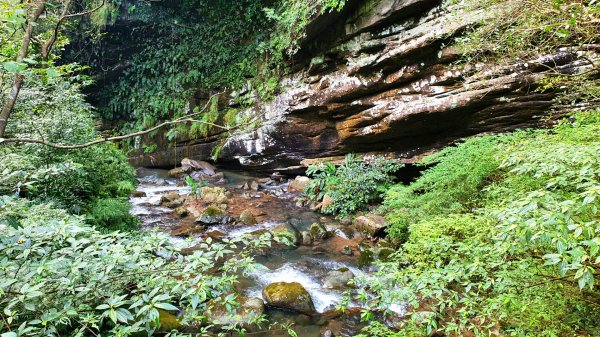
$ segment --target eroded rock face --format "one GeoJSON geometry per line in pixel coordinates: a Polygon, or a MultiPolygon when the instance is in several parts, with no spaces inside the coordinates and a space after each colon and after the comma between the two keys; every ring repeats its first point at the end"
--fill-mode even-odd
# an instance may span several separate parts
{"type": "MultiPolygon", "coordinates": [[[[402,160],[409,161],[418,155],[467,136],[534,126],[553,106],[553,93],[535,92],[536,83],[549,73],[548,66],[568,75],[586,69],[591,65],[583,59],[599,60],[597,48],[575,54],[558,51],[553,55],[543,55],[538,59],[506,66],[486,65],[463,67],[452,64],[461,55],[447,45],[449,37],[458,35],[467,28],[490,15],[490,11],[477,10],[466,12],[448,10],[436,0],[374,0],[370,1],[349,1],[344,12],[318,17],[309,27],[308,40],[302,45],[324,45],[328,47],[303,50],[295,62],[299,70],[282,79],[281,92],[272,102],[260,103],[241,113],[264,116],[262,126],[255,130],[235,135],[228,139],[221,152],[221,161],[258,169],[267,169],[298,166],[302,159],[342,155],[346,153],[393,152],[402,160]]],[[[181,140],[176,153],[196,159],[208,159],[213,146],[220,141],[181,140]]],[[[177,162],[172,148],[132,159],[135,164],[145,166],[167,166],[177,162]]]]}
{"type": "Polygon", "coordinates": [[[316,312],[311,296],[301,284],[296,282],[286,283],[288,282],[278,282],[270,284],[262,290],[263,297],[268,305],[272,307],[301,313],[310,315],[316,312]]]}

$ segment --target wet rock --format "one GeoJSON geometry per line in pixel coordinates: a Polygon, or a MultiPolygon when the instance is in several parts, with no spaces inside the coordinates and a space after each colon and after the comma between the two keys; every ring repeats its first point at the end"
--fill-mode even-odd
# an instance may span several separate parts
{"type": "Polygon", "coordinates": [[[225,180],[225,177],[223,172],[219,172],[210,176],[210,179],[216,181],[225,180]]]}
{"type": "Polygon", "coordinates": [[[202,173],[202,175],[207,176],[211,176],[215,174],[216,168],[212,165],[204,161],[198,161],[187,158],[184,158],[181,162],[181,168],[183,172],[188,173],[195,171],[202,173]]]}
{"type": "Polygon", "coordinates": [[[177,192],[173,191],[171,192],[169,192],[161,196],[160,202],[163,203],[167,203],[172,201],[177,200],[181,197],[180,196],[177,192]]]}
{"type": "Polygon", "coordinates": [[[259,187],[259,183],[257,181],[253,180],[250,184],[250,186],[249,186],[252,191],[258,191],[259,187]]]}
{"type": "Polygon", "coordinates": [[[189,213],[189,211],[184,207],[179,207],[175,209],[175,214],[180,217],[182,218],[187,216],[189,213]]]}
{"type": "Polygon", "coordinates": [[[185,175],[186,173],[184,169],[180,167],[178,167],[168,171],[168,173],[169,177],[174,178],[179,178],[185,175]]]}
{"type": "Polygon", "coordinates": [[[193,235],[196,234],[202,233],[205,229],[203,225],[195,223],[191,224],[185,224],[174,227],[170,232],[171,236],[182,237],[188,237],[193,235]]]}
{"type": "Polygon", "coordinates": [[[354,255],[353,254],[353,252],[350,246],[346,245],[347,246],[344,246],[340,253],[343,255],[350,256],[354,255]]]}
{"type": "Polygon", "coordinates": [[[195,221],[202,224],[207,225],[225,224],[228,220],[228,217],[223,210],[215,206],[210,205],[203,210],[201,214],[195,221]]]}
{"type": "Polygon", "coordinates": [[[328,231],[324,225],[318,223],[314,223],[310,226],[309,231],[309,233],[314,240],[324,240],[330,238],[332,235],[332,233],[328,231]]]}
{"type": "Polygon", "coordinates": [[[146,192],[136,190],[131,193],[131,197],[136,198],[145,197],[147,196],[146,192]]]}
{"type": "Polygon", "coordinates": [[[277,283],[272,283],[263,289],[262,294],[268,306],[280,309],[288,310],[310,315],[316,312],[313,301],[310,295],[300,283],[294,282],[290,283],[284,282],[275,282],[277,283]]]}
{"type": "Polygon", "coordinates": [[[353,223],[356,229],[372,237],[383,236],[387,227],[386,219],[381,216],[372,214],[368,214],[366,215],[357,217],[353,223]]]}
{"type": "Polygon", "coordinates": [[[219,240],[219,241],[227,236],[226,234],[222,232],[217,230],[212,230],[214,231],[210,231],[206,232],[206,235],[211,238],[215,240],[219,240]]]}
{"type": "Polygon", "coordinates": [[[301,237],[302,245],[303,245],[307,246],[312,245],[313,238],[312,237],[308,231],[302,231],[301,233],[301,237]]]}
{"type": "Polygon", "coordinates": [[[240,220],[243,224],[251,226],[256,224],[258,222],[257,221],[254,215],[250,209],[245,209],[247,210],[242,211],[240,215],[240,220]]]}
{"type": "Polygon", "coordinates": [[[270,179],[274,181],[279,182],[283,181],[285,178],[285,176],[279,172],[274,172],[270,177],[270,179]]]}
{"type": "Polygon", "coordinates": [[[247,190],[251,189],[250,188],[250,187],[248,182],[246,182],[242,185],[242,189],[247,190]]]}
{"type": "Polygon", "coordinates": [[[178,208],[182,206],[184,202],[182,199],[177,199],[166,203],[166,207],[173,209],[174,209],[178,208]]]}
{"type": "Polygon", "coordinates": [[[288,188],[288,192],[302,192],[308,185],[308,184],[313,180],[305,176],[297,176],[294,180],[289,183],[288,188]]]}
{"type": "Polygon", "coordinates": [[[225,189],[221,187],[213,187],[205,186],[200,189],[201,193],[201,198],[204,203],[211,204],[227,204],[232,196],[231,192],[230,192],[225,189]]]}
{"type": "Polygon", "coordinates": [[[323,284],[323,288],[330,289],[341,289],[349,287],[348,282],[355,277],[354,273],[347,268],[340,268],[340,269],[328,272],[324,279],[323,284]]]}
{"type": "Polygon", "coordinates": [[[264,304],[262,299],[255,297],[249,297],[238,295],[235,301],[240,305],[229,314],[225,304],[219,303],[219,299],[214,299],[208,302],[208,306],[212,308],[207,312],[206,317],[210,324],[221,325],[231,325],[238,324],[243,326],[248,324],[248,322],[264,314],[264,304]]]}
{"type": "Polygon", "coordinates": [[[272,232],[275,234],[290,233],[292,237],[291,239],[294,245],[296,245],[296,246],[300,244],[302,239],[300,233],[295,226],[288,222],[277,225],[274,229],[273,227],[272,232]]]}
{"type": "Polygon", "coordinates": [[[362,250],[358,260],[359,267],[366,267],[371,265],[375,261],[379,261],[384,262],[389,261],[389,256],[395,252],[392,248],[384,247],[372,247],[374,248],[369,248],[362,250]]]}

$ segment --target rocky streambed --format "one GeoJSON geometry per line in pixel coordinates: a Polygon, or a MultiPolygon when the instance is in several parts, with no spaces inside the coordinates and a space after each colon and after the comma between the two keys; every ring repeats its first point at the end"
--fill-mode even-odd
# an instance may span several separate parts
{"type": "MultiPolygon", "coordinates": [[[[318,205],[303,205],[298,200],[305,181],[301,179],[290,179],[275,174],[270,177],[258,177],[238,172],[218,171],[207,163],[184,160],[182,167],[170,171],[138,168],[138,190],[131,196],[132,213],[140,218],[143,228],[160,230],[170,234],[174,242],[201,240],[209,237],[217,240],[245,235],[259,235],[264,233],[291,232],[295,247],[277,246],[258,255],[255,260],[266,267],[242,278],[239,289],[243,306],[248,313],[265,313],[271,322],[292,323],[299,336],[352,336],[361,329],[359,308],[349,310],[343,315],[335,310],[346,291],[352,291],[352,286],[347,284],[354,276],[367,272],[368,266],[359,267],[359,260],[363,264],[379,252],[373,247],[367,235],[355,230],[356,224],[342,223],[317,212],[318,205]],[[195,194],[183,179],[188,176],[195,182],[200,193],[195,194]]],[[[286,332],[269,331],[260,333],[266,336],[287,336],[286,332]]],[[[368,233],[368,224],[372,219],[363,219],[366,224],[363,232],[368,233]]]]}

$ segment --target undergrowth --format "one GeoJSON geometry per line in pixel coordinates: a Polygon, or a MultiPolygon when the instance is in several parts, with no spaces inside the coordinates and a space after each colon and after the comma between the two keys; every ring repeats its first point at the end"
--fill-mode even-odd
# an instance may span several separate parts
{"type": "Polygon", "coordinates": [[[521,131],[506,135],[475,138],[425,159],[424,163],[434,166],[424,171],[421,177],[409,185],[398,184],[387,192],[384,204],[391,227],[389,236],[404,243],[390,262],[380,264],[376,275],[359,277],[359,284],[369,285],[360,289],[357,299],[371,310],[386,312],[391,304],[407,303],[409,320],[395,333],[378,323],[368,328],[373,336],[420,336],[436,331],[445,335],[506,336],[595,336],[599,334],[600,318],[597,311],[600,300],[597,284],[597,270],[600,259],[600,158],[600,110],[576,114],[551,130],[521,131]]]}

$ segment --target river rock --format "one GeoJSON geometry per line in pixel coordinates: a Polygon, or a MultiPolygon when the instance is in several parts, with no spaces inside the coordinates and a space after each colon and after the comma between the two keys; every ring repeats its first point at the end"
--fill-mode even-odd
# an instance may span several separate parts
{"type": "Polygon", "coordinates": [[[256,225],[257,221],[254,215],[250,209],[245,209],[247,210],[242,211],[240,215],[240,221],[244,224],[250,226],[256,225]]]}
{"type": "Polygon", "coordinates": [[[221,187],[213,187],[205,186],[200,189],[201,193],[201,198],[204,203],[211,204],[227,204],[232,195],[232,193],[221,187]]]}
{"type": "Polygon", "coordinates": [[[197,223],[194,223],[190,224],[184,224],[178,225],[171,229],[170,233],[172,236],[181,237],[188,237],[192,235],[202,233],[205,229],[206,228],[202,225],[197,223]]]}
{"type": "Polygon", "coordinates": [[[181,162],[181,168],[184,172],[189,173],[193,171],[201,172],[204,176],[213,176],[216,172],[216,168],[212,165],[204,161],[198,161],[187,158],[184,158],[181,162]]]}
{"type": "Polygon", "coordinates": [[[310,228],[309,232],[311,236],[314,240],[324,240],[331,237],[332,233],[328,231],[324,225],[317,223],[313,223],[310,228]]]}
{"type": "Polygon", "coordinates": [[[245,325],[253,319],[263,315],[264,311],[264,304],[262,299],[255,297],[249,297],[238,295],[235,301],[240,305],[233,312],[229,313],[225,305],[221,303],[216,299],[211,300],[208,304],[211,309],[206,313],[206,317],[210,324],[221,325],[231,325],[236,324],[245,325]]]}
{"type": "Polygon", "coordinates": [[[312,180],[312,179],[309,178],[305,176],[297,176],[294,180],[289,183],[288,188],[288,192],[300,192],[304,191],[304,190],[312,180]]]}
{"type": "Polygon", "coordinates": [[[302,231],[301,233],[301,237],[302,245],[303,245],[307,246],[312,245],[313,238],[312,237],[308,231],[302,231]]]}
{"type": "Polygon", "coordinates": [[[167,202],[165,206],[172,209],[176,209],[182,206],[184,202],[185,201],[181,199],[178,199],[174,200],[167,202]]]}
{"type": "Polygon", "coordinates": [[[195,221],[195,222],[207,225],[225,224],[228,220],[228,217],[222,209],[212,205],[207,207],[203,210],[201,214],[195,221]]]}
{"type": "Polygon", "coordinates": [[[355,277],[354,273],[347,268],[340,268],[340,269],[328,272],[324,279],[323,284],[323,288],[330,289],[341,289],[349,287],[348,282],[355,277]]]}
{"type": "Polygon", "coordinates": [[[251,182],[249,186],[252,191],[258,191],[259,187],[260,187],[258,182],[255,180],[251,181],[251,182]]]}
{"type": "Polygon", "coordinates": [[[373,214],[369,214],[357,217],[353,223],[356,229],[360,231],[373,237],[381,236],[385,234],[385,229],[387,228],[387,224],[386,219],[381,216],[373,214]]]}
{"type": "Polygon", "coordinates": [[[180,196],[177,192],[173,191],[162,195],[160,200],[161,204],[163,203],[167,203],[172,201],[177,200],[181,197],[180,196]]]}
{"type": "Polygon", "coordinates": [[[131,197],[136,198],[145,197],[147,196],[146,192],[136,190],[131,193],[131,197]]]}
{"type": "Polygon", "coordinates": [[[297,312],[309,315],[316,313],[313,301],[310,295],[300,283],[296,282],[289,283],[285,282],[275,282],[277,283],[272,283],[263,289],[262,294],[268,306],[281,309],[297,312]]]}
{"type": "Polygon", "coordinates": [[[169,177],[174,178],[179,178],[185,175],[186,173],[184,169],[180,167],[176,167],[168,171],[168,173],[169,177]]]}
{"type": "Polygon", "coordinates": [[[301,243],[302,238],[300,233],[296,228],[295,226],[288,222],[277,225],[274,229],[273,227],[272,232],[275,234],[290,233],[292,236],[291,241],[292,239],[293,244],[297,246],[301,243]]]}
{"type": "Polygon", "coordinates": [[[179,207],[175,209],[175,214],[180,217],[182,218],[187,216],[189,213],[188,209],[184,207],[179,207]]]}

